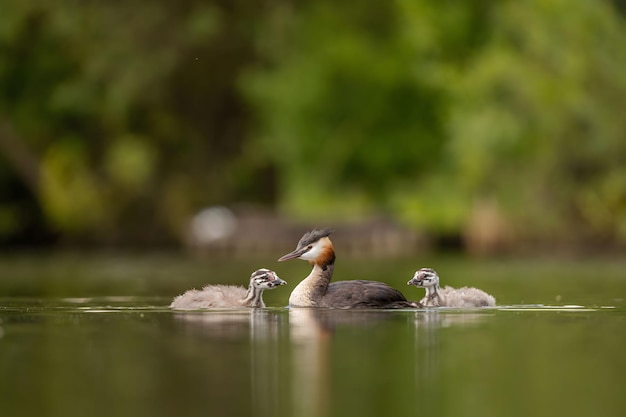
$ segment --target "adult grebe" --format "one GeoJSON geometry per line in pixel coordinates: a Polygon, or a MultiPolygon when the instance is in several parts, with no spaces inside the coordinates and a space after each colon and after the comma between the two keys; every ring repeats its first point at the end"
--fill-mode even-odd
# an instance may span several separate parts
{"type": "Polygon", "coordinates": [[[435,271],[431,268],[422,268],[415,273],[413,278],[406,283],[409,285],[425,288],[426,292],[425,297],[419,302],[426,307],[437,307],[441,306],[466,308],[467,307],[487,307],[496,305],[495,298],[481,290],[471,287],[464,287],[457,289],[447,286],[440,289],[439,282],[439,277],[435,271]]]}
{"type": "Polygon", "coordinates": [[[265,307],[262,297],[263,290],[272,289],[278,286],[287,284],[286,282],[278,277],[275,272],[267,269],[260,269],[252,273],[249,286],[247,290],[241,286],[225,285],[209,285],[200,290],[192,289],[176,297],[171,303],[170,308],[180,310],[189,310],[215,308],[252,307],[265,307]]]}
{"type": "Polygon", "coordinates": [[[330,229],[314,230],[303,235],[295,250],[281,257],[278,261],[284,261],[297,258],[308,261],[313,267],[311,273],[294,288],[289,299],[289,305],[295,307],[361,308],[413,308],[420,307],[417,303],[409,301],[397,290],[382,282],[359,280],[342,281],[330,283],[334,269],[335,253],[333,245],[328,236],[334,231],[330,229]]]}

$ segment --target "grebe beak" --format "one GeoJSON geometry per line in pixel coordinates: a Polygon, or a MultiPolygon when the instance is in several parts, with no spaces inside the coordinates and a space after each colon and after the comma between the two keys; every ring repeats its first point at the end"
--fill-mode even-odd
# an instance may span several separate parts
{"type": "Polygon", "coordinates": [[[302,248],[298,248],[295,250],[285,255],[278,259],[279,262],[288,260],[298,258],[308,251],[309,249],[308,247],[304,247],[302,248]]]}

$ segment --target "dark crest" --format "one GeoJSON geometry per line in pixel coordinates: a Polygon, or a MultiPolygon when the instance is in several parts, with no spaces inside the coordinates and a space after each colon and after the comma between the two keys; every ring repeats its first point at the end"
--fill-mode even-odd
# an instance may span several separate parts
{"type": "Polygon", "coordinates": [[[334,232],[334,230],[329,228],[325,228],[320,230],[315,229],[309,232],[305,233],[298,243],[298,247],[303,247],[313,243],[324,237],[328,236],[334,232]]]}

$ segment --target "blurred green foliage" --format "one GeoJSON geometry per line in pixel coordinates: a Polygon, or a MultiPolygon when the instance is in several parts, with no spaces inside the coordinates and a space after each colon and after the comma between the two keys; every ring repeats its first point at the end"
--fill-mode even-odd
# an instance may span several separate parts
{"type": "Polygon", "coordinates": [[[437,233],[468,233],[470,223],[485,223],[484,207],[494,208],[501,225],[496,233],[506,239],[611,242],[626,241],[626,120],[621,115],[626,107],[626,25],[610,3],[556,0],[440,2],[410,0],[367,5],[359,9],[323,1],[289,17],[289,28],[272,39],[270,64],[250,76],[247,86],[263,116],[260,137],[267,149],[282,149],[269,155],[286,175],[281,176],[282,202],[291,212],[318,216],[321,209],[336,214],[346,205],[368,210],[385,210],[408,224],[437,233]]]}
{"type": "Polygon", "coordinates": [[[0,150],[4,157],[0,161],[0,181],[3,197],[0,207],[0,232],[6,239],[35,238],[45,230],[68,241],[121,242],[157,242],[179,237],[187,216],[204,204],[238,198],[258,173],[267,169],[260,160],[242,163],[242,149],[247,139],[250,111],[237,90],[238,72],[256,56],[248,28],[261,5],[191,1],[146,3],[142,2],[64,1],[52,3],[40,1],[14,2],[3,6],[0,28],[0,150]],[[16,220],[15,212],[32,212],[29,216],[16,220]]]}
{"type": "Polygon", "coordinates": [[[0,241],[7,243],[57,237],[70,241],[154,243],[181,239],[187,218],[204,205],[249,202],[272,206],[292,217],[333,220],[384,213],[411,227],[435,234],[474,235],[492,227],[495,240],[626,243],[626,39],[625,18],[611,1],[530,0],[525,2],[396,0],[345,5],[325,0],[311,2],[181,1],[177,2],[33,1],[4,4],[0,24],[0,241]]]}

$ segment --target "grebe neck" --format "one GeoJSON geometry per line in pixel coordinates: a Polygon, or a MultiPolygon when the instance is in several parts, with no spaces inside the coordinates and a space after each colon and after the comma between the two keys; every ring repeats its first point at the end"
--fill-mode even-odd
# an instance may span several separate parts
{"type": "Polygon", "coordinates": [[[320,302],[326,293],[334,271],[334,262],[324,265],[315,263],[309,275],[296,286],[290,295],[289,302],[289,306],[296,306],[307,307],[318,306],[320,302]]]}
{"type": "Polygon", "coordinates": [[[441,300],[440,289],[439,284],[436,284],[431,286],[425,287],[426,291],[426,294],[424,298],[421,302],[423,304],[433,304],[433,303],[437,305],[440,304],[441,300]]]}
{"type": "Polygon", "coordinates": [[[259,308],[265,307],[262,297],[263,290],[255,288],[251,282],[247,291],[246,296],[243,301],[243,304],[248,307],[259,308]]]}

